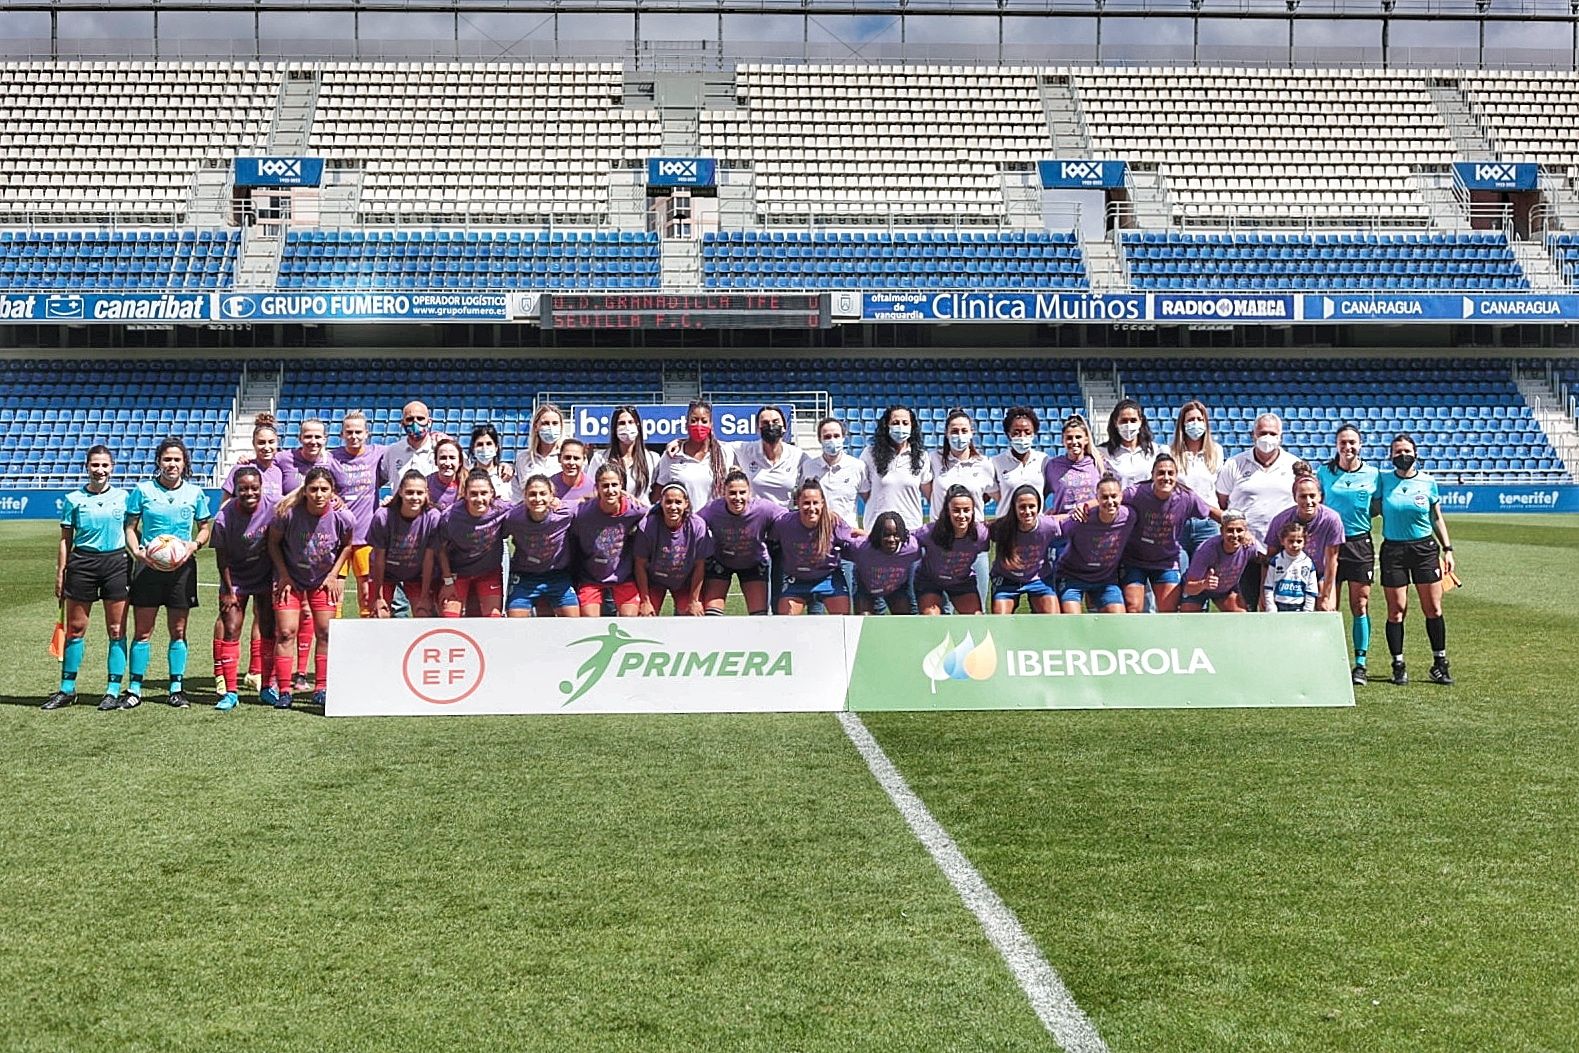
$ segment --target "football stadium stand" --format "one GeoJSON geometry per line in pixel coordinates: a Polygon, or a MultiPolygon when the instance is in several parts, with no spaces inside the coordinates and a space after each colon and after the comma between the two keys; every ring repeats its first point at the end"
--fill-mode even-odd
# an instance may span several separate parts
{"type": "Polygon", "coordinates": [[[226,287],[231,284],[240,237],[236,230],[171,230],[129,230],[13,231],[0,229],[0,290],[196,290],[226,287]]]}

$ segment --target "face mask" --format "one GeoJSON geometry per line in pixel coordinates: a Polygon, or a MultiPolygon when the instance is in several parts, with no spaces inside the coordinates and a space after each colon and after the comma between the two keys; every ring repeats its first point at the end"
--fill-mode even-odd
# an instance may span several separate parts
{"type": "Polygon", "coordinates": [[[905,443],[909,438],[911,434],[911,427],[907,424],[900,424],[896,425],[890,425],[889,431],[890,439],[896,446],[905,443]]]}
{"type": "Polygon", "coordinates": [[[1134,441],[1140,433],[1141,427],[1138,422],[1125,422],[1117,424],[1117,431],[1121,439],[1126,442],[1134,441]]]}
{"type": "Polygon", "coordinates": [[[1417,458],[1411,454],[1397,454],[1390,459],[1392,464],[1399,472],[1407,472],[1412,469],[1416,462],[1417,458]]]}
{"type": "Polygon", "coordinates": [[[551,445],[558,442],[560,435],[560,427],[553,425],[541,425],[538,430],[538,436],[540,441],[545,444],[551,445]]]}
{"type": "Polygon", "coordinates": [[[473,452],[473,458],[475,463],[481,466],[489,466],[494,460],[496,455],[496,451],[489,449],[479,449],[473,452]]]}
{"type": "Polygon", "coordinates": [[[404,422],[404,430],[407,436],[414,438],[422,438],[426,433],[426,426],[420,422],[412,421],[404,422]]]}
{"type": "Polygon", "coordinates": [[[948,441],[951,449],[957,453],[965,452],[971,445],[972,435],[968,434],[952,434],[948,436],[948,441]]]}
{"type": "Polygon", "coordinates": [[[830,457],[834,457],[842,454],[844,447],[844,439],[842,438],[830,438],[821,440],[821,448],[824,454],[830,457]]]}
{"type": "Polygon", "coordinates": [[[1281,440],[1280,436],[1267,434],[1256,437],[1255,442],[1255,449],[1262,454],[1272,454],[1279,450],[1281,445],[1281,440]]]}
{"type": "Polygon", "coordinates": [[[639,429],[634,425],[621,425],[616,430],[616,436],[621,443],[633,443],[637,437],[639,429]]]}
{"type": "Polygon", "coordinates": [[[699,444],[706,443],[709,439],[711,435],[711,426],[707,424],[690,424],[687,430],[690,441],[699,444]]]}
{"type": "Polygon", "coordinates": [[[783,425],[779,424],[766,424],[759,427],[759,436],[764,442],[775,443],[781,440],[785,434],[785,429],[783,425]]]}
{"type": "Polygon", "coordinates": [[[1033,444],[1033,439],[1029,436],[1014,436],[1009,439],[1009,444],[1012,451],[1017,454],[1022,455],[1028,454],[1032,450],[1033,444]]]}
{"type": "Polygon", "coordinates": [[[1204,435],[1206,431],[1206,426],[1205,422],[1196,420],[1185,422],[1184,429],[1184,434],[1191,440],[1200,440],[1204,435]]]}

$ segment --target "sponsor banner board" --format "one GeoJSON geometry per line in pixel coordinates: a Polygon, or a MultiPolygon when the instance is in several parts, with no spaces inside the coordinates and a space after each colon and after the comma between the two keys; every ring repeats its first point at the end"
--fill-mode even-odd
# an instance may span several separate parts
{"type": "Polygon", "coordinates": [[[712,158],[682,157],[649,157],[647,161],[647,185],[654,187],[710,187],[714,185],[716,176],[716,161],[712,158]]]}
{"type": "Polygon", "coordinates": [[[1304,295],[1304,321],[1319,323],[1372,322],[1397,323],[1437,322],[1520,323],[1547,323],[1570,324],[1579,320],[1579,296],[1568,294],[1424,294],[1372,292],[1364,293],[1304,295]]]}
{"type": "Polygon", "coordinates": [[[1186,294],[1156,293],[1151,296],[1151,318],[1158,322],[1261,323],[1288,323],[1296,320],[1296,298],[1292,295],[1265,295],[1236,293],[1214,294],[1186,294]]]}
{"type": "Polygon", "coordinates": [[[321,184],[324,165],[323,159],[310,157],[254,156],[235,158],[234,171],[234,184],[238,187],[316,187],[321,184]]]}
{"type": "Polygon", "coordinates": [[[1126,185],[1126,162],[1122,160],[1042,160],[1037,162],[1041,184],[1044,189],[1102,189],[1121,188],[1126,185]]]}
{"type": "Polygon", "coordinates": [[[627,713],[806,712],[843,710],[848,676],[845,618],[731,619],[725,632],[715,618],[649,618],[645,619],[421,619],[337,621],[331,627],[329,716],[627,713]]]}
{"type": "Polygon", "coordinates": [[[1146,322],[1150,317],[1149,298],[1147,294],[1095,294],[1050,292],[1036,293],[902,292],[902,293],[862,293],[861,321],[873,322],[928,323],[1038,323],[1053,324],[1067,322],[1114,323],[1146,322]]]}
{"type": "MultiPolygon", "coordinates": [[[[57,489],[0,489],[0,522],[15,520],[48,520],[58,522],[64,503],[64,491],[57,489]]],[[[222,492],[217,489],[207,489],[211,509],[218,510],[222,492]]],[[[117,479],[114,484],[128,490],[137,484],[135,479],[125,480],[117,479]]],[[[80,448],[85,452],[87,443],[80,448]]]]}
{"type": "MultiPolygon", "coordinates": [[[[635,406],[643,422],[644,439],[648,446],[661,452],[661,445],[686,435],[688,406],[683,404],[651,404],[635,406]]],[[[762,404],[716,404],[712,408],[713,424],[716,436],[724,441],[757,440],[756,416],[762,404]]],[[[607,442],[610,434],[610,424],[615,408],[614,404],[578,404],[571,407],[571,427],[573,436],[588,442],[607,442]]],[[[788,428],[793,431],[793,407],[781,404],[778,408],[783,415],[788,428]]]]}
{"type": "MultiPolygon", "coordinates": [[[[398,291],[227,293],[216,294],[216,320],[226,322],[259,323],[380,322],[497,322],[510,320],[528,307],[537,308],[537,295],[489,291],[444,290],[440,291],[398,291]]],[[[521,320],[536,320],[531,316],[521,316],[521,320]]]]}
{"type": "Polygon", "coordinates": [[[33,322],[67,324],[99,322],[120,323],[168,323],[209,321],[212,317],[212,296],[208,293],[132,293],[120,294],[35,292],[0,294],[0,322],[19,323],[33,322]]]}
{"type": "Polygon", "coordinates": [[[1579,486],[1567,484],[1539,485],[1459,485],[1443,484],[1438,480],[1443,511],[1457,514],[1500,513],[1579,513],[1579,486]]]}
{"type": "Polygon", "coordinates": [[[868,618],[860,628],[849,693],[851,710],[1059,709],[1308,706],[1352,706],[1354,702],[1341,616],[1335,613],[1230,615],[1169,614],[1129,617],[1107,615],[922,618],[868,618]]]}
{"type": "Polygon", "coordinates": [[[1535,191],[1539,185],[1539,171],[1537,163],[1497,161],[1473,161],[1469,162],[1454,162],[1454,175],[1467,191],[1535,191]]]}

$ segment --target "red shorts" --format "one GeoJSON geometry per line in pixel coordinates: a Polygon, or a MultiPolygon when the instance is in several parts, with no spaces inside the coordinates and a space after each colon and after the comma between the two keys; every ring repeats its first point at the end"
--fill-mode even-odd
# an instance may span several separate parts
{"type": "Polygon", "coordinates": [[[601,606],[605,589],[612,591],[613,599],[616,606],[636,605],[640,603],[640,594],[634,582],[624,582],[613,585],[587,584],[578,586],[576,590],[579,604],[584,607],[596,607],[601,606]]]}
{"type": "Polygon", "coordinates": [[[305,609],[313,613],[327,612],[334,613],[337,605],[330,599],[327,585],[322,585],[312,590],[303,590],[291,584],[286,591],[284,601],[279,600],[277,592],[273,607],[276,612],[300,612],[305,609]]]}
{"type": "Polygon", "coordinates": [[[683,616],[689,614],[689,605],[691,601],[689,590],[673,590],[660,586],[654,586],[649,589],[648,599],[655,612],[661,613],[666,597],[672,597],[674,614],[683,616]]]}
{"type": "Polygon", "coordinates": [[[386,581],[382,586],[382,597],[385,603],[393,605],[396,588],[402,589],[405,593],[409,603],[418,604],[426,598],[422,592],[420,579],[398,583],[386,581]]]}
{"type": "Polygon", "coordinates": [[[494,597],[503,598],[503,584],[501,574],[497,572],[478,576],[457,576],[452,587],[457,598],[464,606],[469,596],[475,596],[480,599],[494,597]]]}

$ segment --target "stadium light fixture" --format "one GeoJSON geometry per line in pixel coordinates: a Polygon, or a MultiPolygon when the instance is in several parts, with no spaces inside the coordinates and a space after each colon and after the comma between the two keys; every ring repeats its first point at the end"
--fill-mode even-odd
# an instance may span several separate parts
{"type": "Polygon", "coordinates": [[[1396,0],[1381,0],[1381,9],[1384,14],[1390,14],[1394,12],[1396,5],[1396,0]]]}
{"type": "Polygon", "coordinates": [[[1300,5],[1300,0],[1286,0],[1287,11],[1291,14],[1297,12],[1300,5]]]}
{"type": "Polygon", "coordinates": [[[1483,15],[1489,12],[1491,5],[1491,0],[1476,0],[1476,8],[1477,12],[1483,15]]]}
{"type": "MultiPolygon", "coordinates": [[[[1204,5],[1204,0],[1190,0],[1189,6],[1192,12],[1200,12],[1204,5]]],[[[1574,0],[1575,3],[1579,3],[1579,0],[1574,0]]]]}

